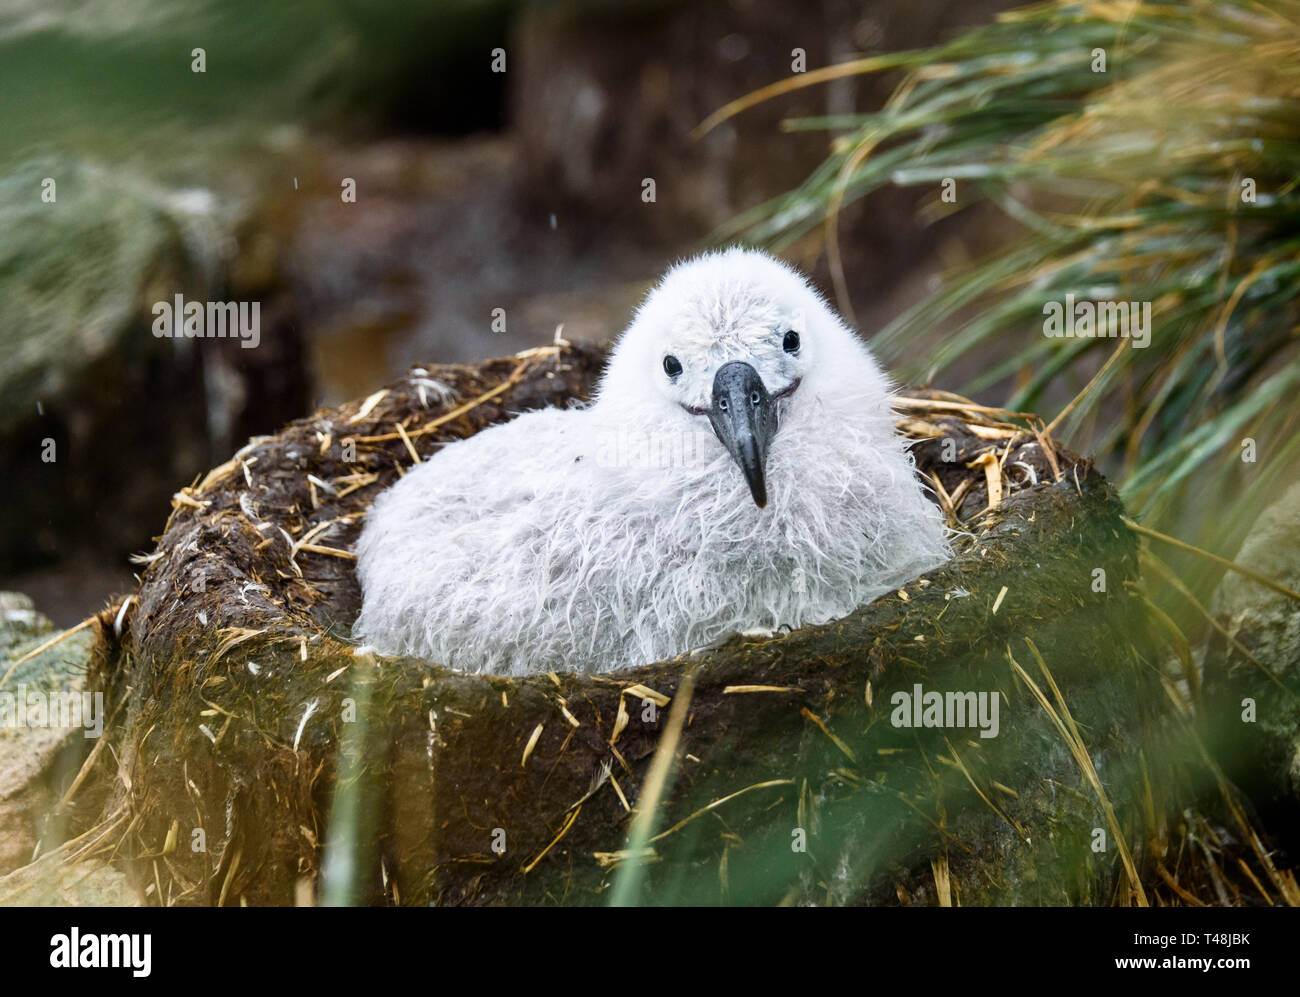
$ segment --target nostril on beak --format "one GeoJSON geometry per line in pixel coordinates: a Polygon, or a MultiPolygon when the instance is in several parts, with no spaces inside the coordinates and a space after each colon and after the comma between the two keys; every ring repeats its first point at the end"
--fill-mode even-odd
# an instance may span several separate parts
{"type": "Polygon", "coordinates": [[[777,416],[773,401],[756,370],[750,365],[738,360],[723,365],[715,374],[712,411],[710,419],[716,434],[740,468],[757,506],[762,509],[767,503],[765,468],[768,447],[777,427],[777,416]],[[732,400],[736,403],[734,413],[731,404],[732,400]]]}

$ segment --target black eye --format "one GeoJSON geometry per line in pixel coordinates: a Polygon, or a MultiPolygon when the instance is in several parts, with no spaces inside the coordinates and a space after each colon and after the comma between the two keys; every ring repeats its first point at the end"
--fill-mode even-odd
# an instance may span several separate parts
{"type": "Polygon", "coordinates": [[[790,330],[785,333],[783,341],[783,348],[785,352],[793,354],[799,350],[800,344],[800,338],[797,332],[790,330]]]}
{"type": "Polygon", "coordinates": [[[674,378],[681,374],[683,369],[679,360],[674,355],[665,355],[663,362],[663,368],[665,372],[669,377],[674,378]]]}

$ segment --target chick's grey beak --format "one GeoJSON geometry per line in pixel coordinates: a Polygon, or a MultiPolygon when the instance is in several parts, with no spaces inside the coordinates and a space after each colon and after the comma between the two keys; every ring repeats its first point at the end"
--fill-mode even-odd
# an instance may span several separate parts
{"type": "Polygon", "coordinates": [[[732,361],[719,368],[715,375],[709,418],[715,433],[741,469],[757,506],[763,509],[767,501],[765,469],[769,446],[777,428],[776,406],[756,370],[750,365],[741,361],[732,361]]]}

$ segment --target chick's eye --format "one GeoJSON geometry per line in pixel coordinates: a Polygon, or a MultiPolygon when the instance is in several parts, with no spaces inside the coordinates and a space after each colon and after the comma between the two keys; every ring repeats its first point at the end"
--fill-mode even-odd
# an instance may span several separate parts
{"type": "Polygon", "coordinates": [[[683,369],[679,360],[674,355],[666,355],[663,360],[663,368],[665,372],[669,377],[674,378],[681,374],[683,369]]]}
{"type": "Polygon", "coordinates": [[[790,330],[785,333],[783,341],[783,348],[785,352],[793,354],[799,350],[800,346],[800,338],[797,332],[790,330]]]}

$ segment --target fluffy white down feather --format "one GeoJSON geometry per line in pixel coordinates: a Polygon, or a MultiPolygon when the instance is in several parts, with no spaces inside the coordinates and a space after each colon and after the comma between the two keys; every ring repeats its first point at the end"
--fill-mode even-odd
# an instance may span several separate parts
{"type": "Polygon", "coordinates": [[[646,300],[615,348],[594,402],[584,408],[536,410],[445,447],[377,497],[356,549],[364,604],[353,634],[382,653],[415,655],[464,670],[521,675],[545,670],[604,671],[668,658],[739,631],[829,622],[931,568],[949,556],[942,516],[926,497],[888,404],[889,382],[863,345],[795,271],[762,253],[736,249],[697,258],[671,269],[646,300]],[[758,508],[737,465],[697,409],[709,405],[714,371],[736,358],[753,365],[772,394],[798,381],[798,388],[777,402],[779,423],[766,461],[768,505],[758,508]],[[666,354],[678,357],[684,371],[673,379],[663,368],[666,354]],[[789,330],[798,331],[800,347],[793,355],[782,346],[789,330]]]}

